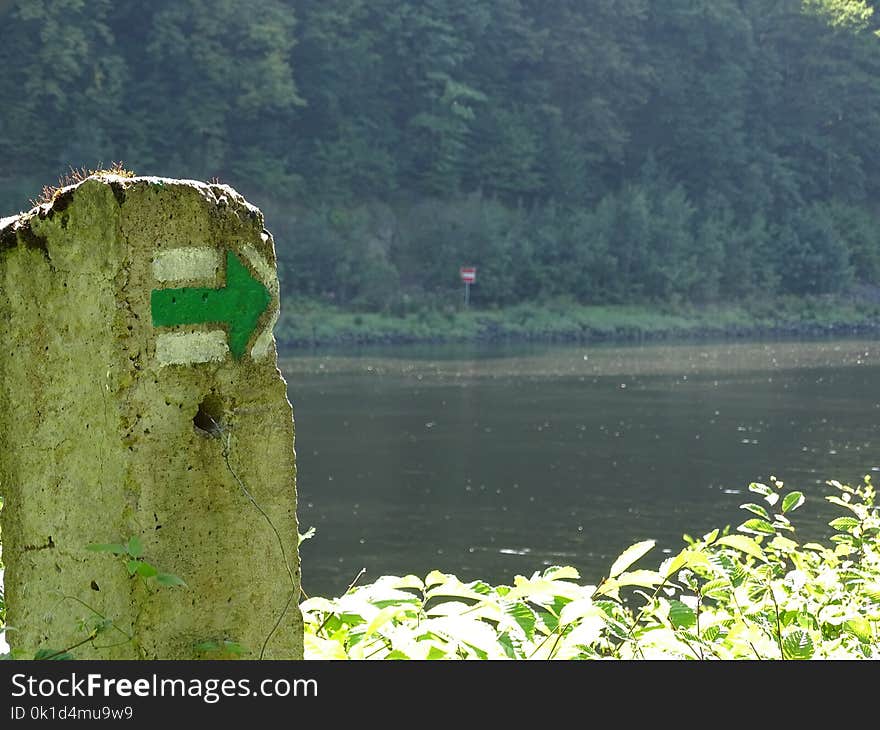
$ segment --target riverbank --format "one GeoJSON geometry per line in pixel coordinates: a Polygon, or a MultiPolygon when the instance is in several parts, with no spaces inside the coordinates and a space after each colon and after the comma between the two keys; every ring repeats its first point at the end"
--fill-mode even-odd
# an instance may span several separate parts
{"type": "Polygon", "coordinates": [[[519,341],[574,342],[662,340],[668,339],[739,338],[773,336],[808,337],[880,333],[880,302],[874,297],[864,299],[792,298],[769,302],[698,307],[590,306],[561,302],[539,304],[528,303],[497,310],[468,309],[451,306],[443,310],[427,309],[398,314],[358,313],[310,301],[285,301],[275,333],[280,347],[286,349],[359,344],[434,344],[456,342],[496,342],[519,341]]]}

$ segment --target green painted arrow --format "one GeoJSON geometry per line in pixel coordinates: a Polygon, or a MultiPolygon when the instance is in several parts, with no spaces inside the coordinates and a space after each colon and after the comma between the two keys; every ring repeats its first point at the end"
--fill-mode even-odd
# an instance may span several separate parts
{"type": "Polygon", "coordinates": [[[235,253],[229,250],[226,259],[226,286],[218,289],[200,288],[154,289],[151,293],[152,324],[157,327],[210,323],[224,323],[228,325],[229,348],[234,358],[239,359],[243,354],[260,318],[271,301],[271,295],[262,282],[254,278],[235,253]]]}

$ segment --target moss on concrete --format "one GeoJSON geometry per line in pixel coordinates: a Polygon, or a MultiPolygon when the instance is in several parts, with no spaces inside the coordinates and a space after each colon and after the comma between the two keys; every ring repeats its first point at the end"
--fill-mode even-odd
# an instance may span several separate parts
{"type": "Polygon", "coordinates": [[[108,634],[76,651],[83,658],[198,658],[197,643],[227,638],[244,646],[255,659],[286,605],[284,618],[266,646],[265,658],[299,658],[302,654],[302,623],[276,535],[248,496],[248,492],[278,529],[299,592],[293,419],[271,336],[266,334],[279,311],[274,246],[259,211],[226,186],[157,178],[104,176],[90,178],[55,196],[54,202],[0,223],[0,447],[0,490],[7,502],[2,514],[9,624],[19,629],[8,637],[14,649],[65,648],[84,638],[77,619],[95,617],[77,601],[86,602],[134,639],[108,634]],[[164,250],[208,247],[235,252],[244,263],[257,256],[251,275],[261,276],[272,297],[242,356],[168,365],[157,358],[156,340],[164,335],[194,338],[226,329],[224,322],[155,327],[150,314],[150,291],[181,286],[221,287],[225,268],[211,281],[156,280],[153,263],[164,250]],[[185,580],[189,588],[171,588],[129,577],[122,560],[85,550],[88,544],[124,541],[134,534],[142,540],[148,562],[185,580]],[[215,429],[204,429],[206,415],[215,429]]]}

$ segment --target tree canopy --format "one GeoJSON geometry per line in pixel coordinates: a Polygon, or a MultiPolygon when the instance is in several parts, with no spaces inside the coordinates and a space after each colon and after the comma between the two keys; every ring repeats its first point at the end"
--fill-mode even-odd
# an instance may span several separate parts
{"type": "Polygon", "coordinates": [[[485,306],[536,297],[568,296],[583,302],[709,301],[747,297],[769,288],[793,294],[840,292],[856,283],[876,284],[880,269],[877,210],[880,176],[880,21],[873,0],[362,0],[155,0],[6,0],[0,3],[0,95],[0,201],[8,213],[23,206],[23,193],[75,167],[119,160],[137,172],[227,181],[265,209],[278,244],[286,289],[374,310],[436,295],[456,285],[459,264],[481,267],[475,302],[485,306]]]}

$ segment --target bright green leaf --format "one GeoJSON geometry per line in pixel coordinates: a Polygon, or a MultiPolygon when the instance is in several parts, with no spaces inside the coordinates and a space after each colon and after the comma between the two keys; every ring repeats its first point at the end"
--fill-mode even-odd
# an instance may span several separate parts
{"type": "Polygon", "coordinates": [[[432,645],[429,650],[426,659],[431,660],[441,660],[446,659],[448,655],[447,652],[441,649],[435,645],[432,645]]]}
{"type": "Polygon", "coordinates": [[[156,582],[162,585],[171,586],[179,586],[188,587],[186,583],[182,579],[175,575],[168,573],[158,573],[155,577],[156,582]]]}
{"type": "Polygon", "coordinates": [[[455,577],[443,573],[437,570],[432,570],[426,577],[424,583],[426,587],[428,587],[446,582],[449,579],[455,577]]]}
{"type": "Polygon", "coordinates": [[[762,549],[753,539],[743,535],[729,535],[719,539],[718,544],[736,549],[765,562],[766,557],[762,549]]]}
{"type": "Polygon", "coordinates": [[[551,566],[544,570],[543,575],[544,578],[550,580],[576,580],[580,578],[580,574],[574,567],[568,566],[551,566]]]}
{"type": "Polygon", "coordinates": [[[465,584],[470,588],[477,593],[483,596],[486,596],[492,593],[492,588],[489,584],[484,581],[476,580],[465,584]]]}
{"type": "Polygon", "coordinates": [[[872,624],[869,620],[861,616],[847,620],[843,625],[844,629],[855,636],[861,641],[870,644],[873,640],[872,624]]]}
{"type": "Polygon", "coordinates": [[[140,540],[137,536],[132,536],[128,542],[127,551],[129,555],[133,558],[139,558],[143,553],[143,546],[140,540]]]}
{"type": "Polygon", "coordinates": [[[636,570],[620,574],[615,580],[619,587],[628,586],[636,586],[649,588],[653,588],[665,582],[665,578],[659,572],[648,570],[636,570]]]}
{"type": "Polygon", "coordinates": [[[766,484],[753,482],[754,483],[749,484],[748,489],[753,492],[757,493],[763,496],[765,496],[773,494],[773,490],[766,484]]]}
{"type": "Polygon", "coordinates": [[[467,647],[473,651],[476,655],[478,659],[483,660],[488,660],[488,652],[482,649],[475,645],[462,641],[461,644],[467,647]]]}
{"type": "Polygon", "coordinates": [[[783,513],[785,513],[796,510],[798,508],[804,503],[805,499],[804,495],[798,491],[794,491],[787,494],[783,499],[781,508],[783,513]]]}
{"type": "Polygon", "coordinates": [[[531,608],[521,601],[511,602],[504,601],[502,605],[505,614],[511,617],[523,631],[527,640],[531,641],[534,637],[534,631],[536,623],[536,617],[534,612],[531,608]]]}
{"type": "Polygon", "coordinates": [[[815,649],[810,633],[804,628],[796,627],[785,632],[782,642],[783,655],[787,659],[796,659],[800,660],[809,659],[813,656],[815,649]]]}
{"type": "Polygon", "coordinates": [[[739,530],[756,534],[776,534],[776,528],[771,524],[764,520],[758,519],[750,519],[743,523],[738,528],[739,530]]]}
{"type": "Polygon", "coordinates": [[[616,579],[606,579],[597,587],[596,592],[597,595],[601,595],[608,596],[615,599],[619,599],[619,591],[620,587],[616,579]]]}
{"type": "Polygon", "coordinates": [[[304,659],[331,660],[344,660],[349,658],[344,646],[338,641],[322,638],[308,632],[306,632],[304,638],[304,659]]]}
{"type": "Polygon", "coordinates": [[[551,580],[541,577],[535,577],[528,579],[518,574],[514,579],[514,588],[506,594],[508,600],[525,599],[531,602],[545,605],[564,597],[565,601],[579,599],[592,592],[592,588],[582,586],[566,580],[551,580]]]}
{"type": "Polygon", "coordinates": [[[141,577],[146,578],[154,577],[158,575],[158,570],[152,565],[148,563],[142,561],[138,561],[137,572],[141,577]]]}
{"type": "Polygon", "coordinates": [[[696,615],[695,611],[681,601],[672,599],[669,603],[669,619],[674,628],[688,628],[696,624],[696,615]]]}
{"type": "Polygon", "coordinates": [[[661,570],[666,577],[670,577],[683,568],[688,568],[700,565],[708,565],[708,559],[707,554],[703,551],[685,548],[676,556],[663,563],[661,570]]]}
{"type": "Polygon", "coordinates": [[[373,617],[364,630],[365,637],[369,637],[403,611],[399,605],[392,605],[382,609],[373,617]]]}
{"type": "Polygon", "coordinates": [[[724,573],[734,587],[739,587],[742,583],[745,577],[743,566],[739,562],[732,559],[727,555],[719,553],[709,556],[710,563],[724,573]]]}
{"type": "Polygon", "coordinates": [[[610,634],[615,638],[619,640],[625,640],[629,638],[629,628],[619,620],[607,614],[603,613],[602,617],[610,634]]]}
{"type": "Polygon", "coordinates": [[[304,612],[320,612],[331,613],[335,612],[338,605],[329,599],[323,597],[315,596],[303,601],[300,605],[301,610],[304,612]]]}
{"type": "Polygon", "coordinates": [[[828,523],[833,529],[840,531],[848,531],[856,527],[860,524],[860,520],[850,517],[839,517],[828,523]]]}
{"type": "Polygon", "coordinates": [[[507,657],[511,659],[515,659],[518,658],[517,654],[517,650],[511,637],[507,632],[505,632],[498,635],[498,642],[507,657]]]}
{"type": "Polygon", "coordinates": [[[730,581],[725,578],[718,578],[706,582],[701,588],[702,595],[709,598],[718,599],[723,599],[728,595],[731,589],[730,581]]]}
{"type": "Polygon", "coordinates": [[[826,500],[839,506],[845,507],[851,511],[855,512],[857,511],[856,506],[836,496],[827,496],[826,500]]]}
{"type": "Polygon", "coordinates": [[[596,616],[602,613],[601,609],[597,608],[591,599],[587,598],[583,598],[570,602],[563,607],[560,613],[560,623],[564,626],[589,616],[596,616]]]}
{"type": "Polygon", "coordinates": [[[747,510],[765,519],[765,520],[769,520],[770,516],[768,512],[765,508],[760,505],[753,503],[747,503],[740,505],[740,508],[747,510]]]}
{"type": "Polygon", "coordinates": [[[815,542],[808,542],[803,545],[803,549],[815,551],[820,552],[825,552],[827,549],[827,547],[815,542]]]}
{"type": "Polygon", "coordinates": [[[410,574],[393,581],[390,587],[397,589],[415,589],[420,591],[424,590],[424,584],[418,576],[410,574]]]}
{"type": "Polygon", "coordinates": [[[468,585],[466,585],[453,576],[450,576],[450,579],[429,589],[425,594],[426,600],[439,596],[466,598],[478,601],[484,600],[485,594],[476,591],[468,585]]]}
{"type": "Polygon", "coordinates": [[[768,543],[768,546],[782,552],[791,552],[797,550],[798,543],[795,541],[785,537],[777,535],[768,543]]]}
{"type": "Polygon", "coordinates": [[[613,563],[609,571],[609,577],[614,578],[619,575],[625,570],[651,550],[655,545],[655,540],[647,540],[633,544],[622,553],[613,563]]]}

